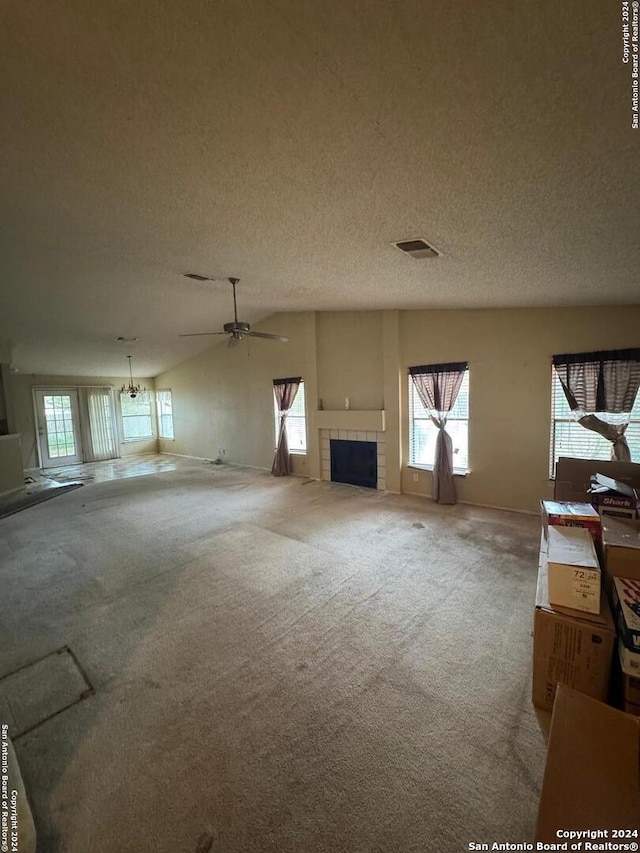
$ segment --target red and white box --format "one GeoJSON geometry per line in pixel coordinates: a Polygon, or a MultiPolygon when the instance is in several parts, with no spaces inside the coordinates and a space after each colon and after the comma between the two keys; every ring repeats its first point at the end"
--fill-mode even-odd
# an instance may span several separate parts
{"type": "Polygon", "coordinates": [[[587,528],[590,532],[594,542],[599,543],[602,539],[602,523],[600,513],[589,503],[567,502],[544,500],[541,503],[541,513],[545,539],[548,541],[548,530],[550,526],[587,528]]]}

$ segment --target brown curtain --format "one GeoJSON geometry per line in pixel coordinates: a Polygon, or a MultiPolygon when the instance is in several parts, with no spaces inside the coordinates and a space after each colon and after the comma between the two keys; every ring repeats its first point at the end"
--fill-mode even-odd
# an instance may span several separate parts
{"type": "Polygon", "coordinates": [[[439,430],[436,442],[434,466],[432,478],[432,494],[435,501],[442,504],[455,504],[457,499],[453,473],[453,445],[451,437],[446,431],[447,416],[455,404],[464,376],[468,366],[466,362],[417,366],[408,369],[421,401],[427,410],[432,421],[439,430]]]}
{"type": "Polygon", "coordinates": [[[273,385],[280,418],[277,445],[271,472],[275,476],[285,476],[290,474],[292,469],[288,445],[286,427],[286,417],[293,403],[303,377],[294,377],[273,380],[273,385]]]}
{"type": "Polygon", "coordinates": [[[611,442],[611,458],[620,461],[631,461],[631,456],[625,434],[640,383],[640,348],[559,355],[553,356],[553,364],[562,385],[567,402],[578,423],[587,429],[597,432],[611,442]]]}

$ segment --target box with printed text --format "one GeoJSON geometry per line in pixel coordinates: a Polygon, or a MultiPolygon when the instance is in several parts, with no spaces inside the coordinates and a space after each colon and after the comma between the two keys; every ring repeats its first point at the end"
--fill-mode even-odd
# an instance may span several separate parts
{"type": "Polygon", "coordinates": [[[550,526],[577,527],[588,529],[596,543],[601,540],[602,530],[602,523],[600,515],[590,503],[567,502],[543,500],[541,504],[541,514],[544,534],[546,540],[548,536],[548,530],[550,526]]]}
{"type": "Polygon", "coordinates": [[[548,552],[549,600],[551,604],[562,606],[596,614],[600,613],[601,572],[592,537],[587,529],[572,527],[550,527],[548,531],[548,552]]]}
{"type": "Polygon", "coordinates": [[[546,544],[543,539],[541,545],[534,625],[532,697],[534,705],[543,710],[552,710],[558,684],[563,683],[605,702],[608,695],[615,634],[614,624],[606,598],[602,597],[600,613],[595,614],[551,604],[549,598],[546,544]]]}
{"type": "Polygon", "coordinates": [[[632,579],[615,577],[611,589],[613,611],[621,647],[621,661],[623,665],[623,670],[630,675],[640,675],[640,581],[632,579]]]}

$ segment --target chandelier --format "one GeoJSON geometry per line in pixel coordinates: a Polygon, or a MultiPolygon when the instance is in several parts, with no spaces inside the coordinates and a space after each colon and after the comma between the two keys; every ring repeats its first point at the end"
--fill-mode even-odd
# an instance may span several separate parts
{"type": "Polygon", "coordinates": [[[130,377],[130,382],[128,386],[124,384],[121,387],[120,394],[126,394],[134,400],[138,394],[146,392],[147,389],[139,384],[134,384],[132,373],[132,369],[131,362],[132,356],[128,354],[130,377]]]}

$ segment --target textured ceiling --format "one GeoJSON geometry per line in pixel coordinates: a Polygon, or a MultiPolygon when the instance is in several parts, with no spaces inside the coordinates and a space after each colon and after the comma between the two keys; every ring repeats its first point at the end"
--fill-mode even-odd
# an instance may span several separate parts
{"type": "Polygon", "coordinates": [[[600,0],[444,2],[432,0],[373,0],[356,2],[304,0],[134,0],[4,0],[0,7],[1,121],[0,337],[14,342],[14,363],[24,372],[109,375],[126,373],[126,346],[113,341],[116,335],[137,336],[135,372],[153,375],[207,346],[215,339],[179,339],[179,333],[215,329],[232,316],[229,284],[193,282],[181,276],[186,271],[239,278],[240,319],[255,321],[277,311],[435,307],[479,307],[630,303],[639,301],[640,133],[632,131],[630,66],[621,64],[620,6],[600,0]],[[424,236],[444,254],[436,260],[416,261],[399,253],[391,241],[424,236]]]}

